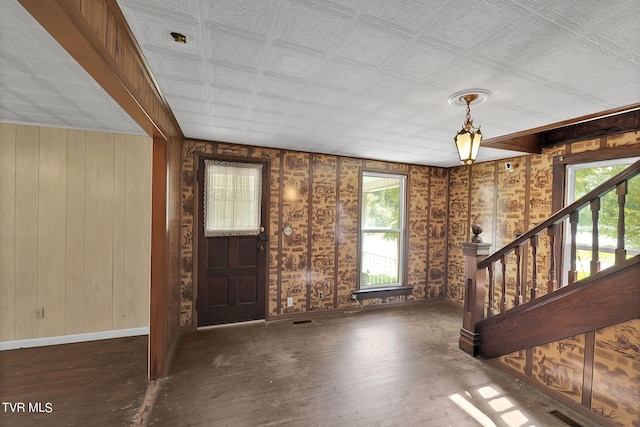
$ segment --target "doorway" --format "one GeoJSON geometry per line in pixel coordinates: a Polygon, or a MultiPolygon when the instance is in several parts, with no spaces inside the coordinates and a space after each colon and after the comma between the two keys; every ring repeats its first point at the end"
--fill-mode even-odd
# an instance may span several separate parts
{"type": "Polygon", "coordinates": [[[196,321],[198,327],[260,319],[264,319],[265,315],[268,233],[267,228],[269,199],[268,162],[247,158],[223,158],[211,156],[198,156],[197,165],[196,238],[196,252],[193,257],[196,283],[196,321]]]}

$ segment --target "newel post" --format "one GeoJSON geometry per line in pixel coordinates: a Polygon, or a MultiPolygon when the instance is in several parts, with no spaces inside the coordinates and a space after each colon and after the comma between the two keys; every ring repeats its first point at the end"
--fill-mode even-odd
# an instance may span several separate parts
{"type": "Polygon", "coordinates": [[[484,310],[486,273],[486,269],[478,270],[477,265],[489,255],[491,246],[489,243],[482,243],[482,239],[478,235],[482,230],[477,233],[476,232],[479,227],[475,227],[474,232],[475,235],[471,243],[462,243],[465,262],[465,281],[464,304],[463,325],[460,331],[459,348],[472,356],[477,356],[479,348],[479,336],[476,332],[476,324],[484,318],[484,310]]]}

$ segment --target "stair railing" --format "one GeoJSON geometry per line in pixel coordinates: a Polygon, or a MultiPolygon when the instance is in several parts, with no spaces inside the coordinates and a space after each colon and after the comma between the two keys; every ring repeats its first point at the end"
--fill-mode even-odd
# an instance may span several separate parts
{"type": "Polygon", "coordinates": [[[599,248],[599,215],[601,197],[615,189],[618,199],[617,244],[615,251],[615,266],[619,265],[627,258],[627,249],[625,245],[625,209],[630,180],[640,174],[640,160],[605,182],[578,200],[557,212],[524,234],[494,253],[490,255],[490,244],[482,243],[477,234],[471,243],[463,243],[463,253],[465,257],[465,288],[463,326],[460,332],[459,347],[468,354],[477,355],[480,338],[476,332],[476,324],[485,318],[485,306],[487,318],[503,313],[509,309],[508,292],[513,287],[513,307],[523,304],[527,297],[532,300],[540,296],[540,277],[538,252],[541,236],[547,236],[549,240],[549,252],[546,273],[546,293],[554,292],[558,287],[561,234],[564,223],[568,218],[570,259],[566,286],[578,282],[576,263],[577,246],[576,239],[580,210],[588,206],[591,212],[592,234],[590,273],[594,274],[600,271],[599,248]],[[507,267],[510,260],[515,260],[516,277],[512,284],[507,282],[507,267]],[[530,290],[528,295],[524,292],[525,284],[522,279],[523,268],[530,268],[531,276],[530,290]],[[501,275],[498,292],[496,292],[495,275],[501,275]],[[529,254],[530,258],[523,261],[523,254],[529,254]]]}

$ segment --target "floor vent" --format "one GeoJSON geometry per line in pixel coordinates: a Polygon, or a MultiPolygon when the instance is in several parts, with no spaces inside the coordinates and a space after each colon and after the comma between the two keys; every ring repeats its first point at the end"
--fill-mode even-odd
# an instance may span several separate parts
{"type": "Polygon", "coordinates": [[[301,324],[312,323],[312,320],[308,319],[304,319],[306,320],[298,320],[291,322],[295,325],[301,324]]]}
{"type": "Polygon", "coordinates": [[[571,427],[583,427],[582,425],[569,417],[560,412],[556,410],[554,410],[549,413],[571,427]]]}

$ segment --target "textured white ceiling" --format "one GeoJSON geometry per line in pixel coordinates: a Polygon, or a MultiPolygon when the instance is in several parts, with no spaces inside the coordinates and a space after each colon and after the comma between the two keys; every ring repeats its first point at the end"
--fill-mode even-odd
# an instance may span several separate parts
{"type": "Polygon", "coordinates": [[[135,134],[145,134],[142,130],[38,23],[16,0],[0,0],[0,121],[4,122],[29,124],[135,134]]]}
{"type": "MultiPolygon", "coordinates": [[[[467,88],[483,88],[494,92],[490,100],[470,108],[475,125],[480,125],[487,139],[640,102],[640,1],[458,0],[118,0],[120,5],[186,137],[441,166],[459,165],[452,138],[464,121],[464,108],[447,103],[450,94],[467,88]],[[187,35],[187,44],[175,43],[169,34],[173,30],[187,35]]],[[[92,106],[113,115],[77,75],[82,73],[64,51],[50,49],[41,33],[32,52],[7,41],[7,25],[14,29],[27,25],[26,17],[14,22],[3,13],[0,54],[0,85],[2,92],[0,119],[27,120],[35,108],[58,118],[52,102],[61,95],[69,99],[69,93],[51,83],[61,81],[92,100],[92,106]],[[48,66],[48,62],[58,64],[64,72],[48,66]],[[52,53],[41,58],[42,46],[52,53]],[[33,55],[35,63],[22,64],[33,55]]],[[[515,153],[481,148],[479,161],[508,157],[515,153]]],[[[86,112],[78,101],[70,98],[63,110],[86,112]]]]}

